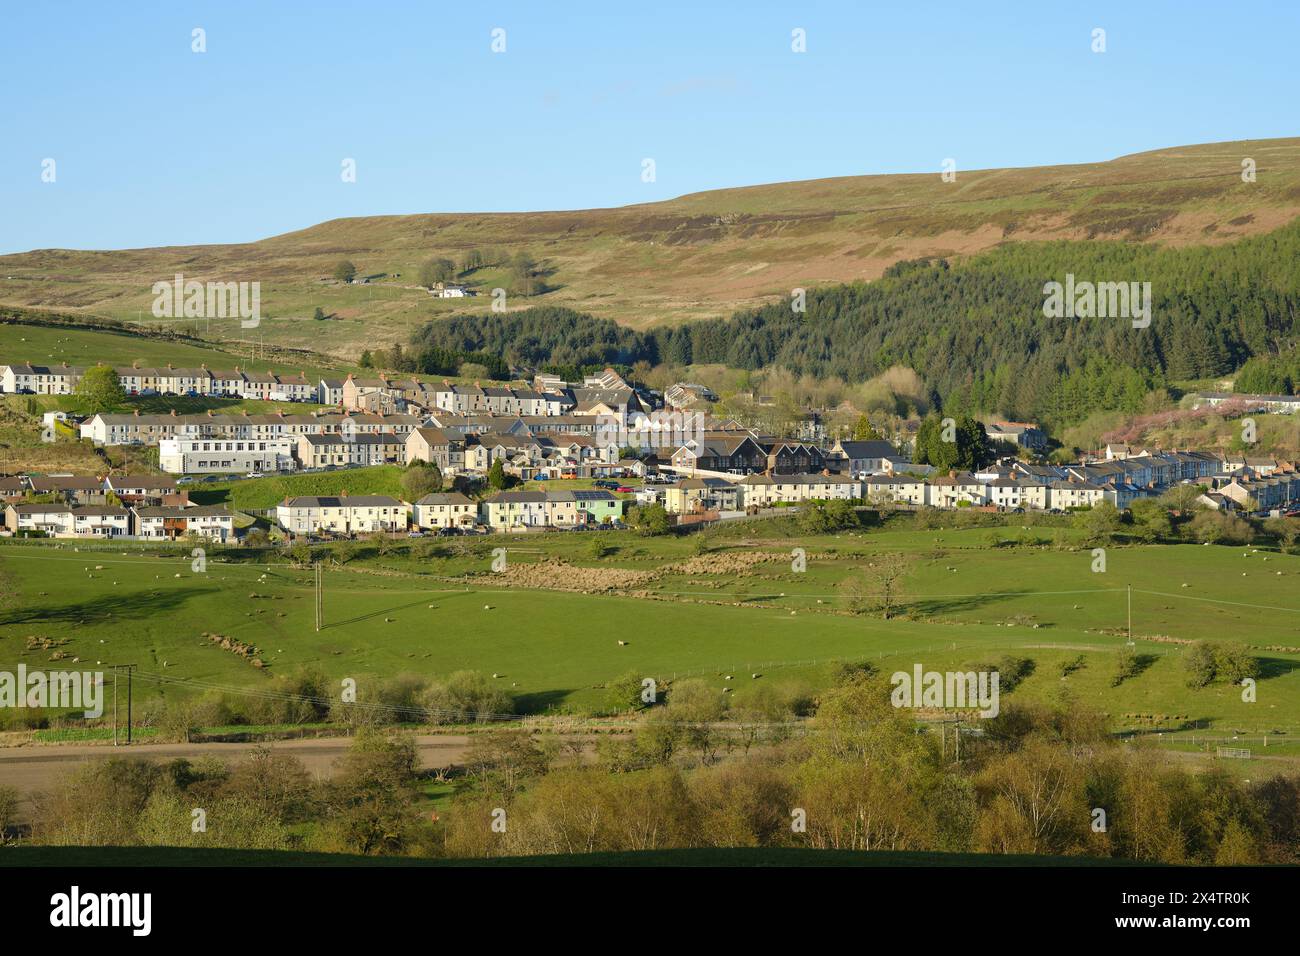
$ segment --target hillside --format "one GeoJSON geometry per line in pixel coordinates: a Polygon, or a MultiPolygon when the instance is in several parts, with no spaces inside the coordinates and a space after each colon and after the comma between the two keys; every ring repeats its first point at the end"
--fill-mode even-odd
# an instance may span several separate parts
{"type": "MultiPolygon", "coordinates": [[[[219,320],[200,332],[217,338],[267,341],[353,357],[363,345],[404,340],[421,320],[466,309],[465,300],[433,300],[413,283],[421,261],[436,255],[457,259],[472,248],[529,254],[543,266],[544,296],[512,297],[510,306],[565,305],[639,327],[727,315],[737,308],[761,305],[793,288],[876,278],[897,259],[971,254],[1010,241],[1105,238],[1176,245],[1215,244],[1274,230],[1300,214],[1300,138],[1188,146],[1132,155],[1098,164],[958,172],[955,183],[943,183],[938,173],[850,177],[709,191],[664,202],[609,209],[507,214],[458,213],[342,219],[247,244],[108,251],[39,250],[0,258],[0,303],[85,312],[125,319],[150,321],[151,284],[182,271],[186,278],[261,281],[263,321],[256,333],[219,320]],[[346,257],[374,283],[342,286],[328,278],[336,261],[346,257]],[[1242,158],[1257,162],[1258,182],[1241,182],[1242,158]],[[328,322],[310,321],[317,306],[334,317],[328,322]]],[[[484,291],[507,281],[504,269],[488,266],[464,278],[484,291]]],[[[489,303],[481,298],[471,305],[482,312],[489,303]]]]}

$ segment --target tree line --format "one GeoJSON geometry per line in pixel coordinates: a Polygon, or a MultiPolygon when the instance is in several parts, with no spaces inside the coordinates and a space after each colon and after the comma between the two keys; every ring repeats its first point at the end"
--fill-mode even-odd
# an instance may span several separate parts
{"type": "MultiPolygon", "coordinates": [[[[1004,704],[998,717],[981,721],[982,735],[957,738],[952,727],[918,734],[912,711],[891,706],[889,682],[868,664],[844,663],[819,695],[768,686],[739,702],[698,680],[678,681],[639,719],[632,735],[602,735],[593,752],[568,738],[511,727],[475,734],[457,767],[421,773],[410,736],[363,726],[330,780],[314,781],[294,757],[263,749],[230,766],[215,760],[161,762],[123,758],[86,763],[36,800],[29,842],[59,845],[135,845],[289,849],[454,858],[708,847],[779,847],[1119,858],[1173,864],[1300,863],[1300,776],[1277,774],[1246,782],[1221,769],[1193,770],[1152,746],[1122,744],[1108,733],[1105,718],[1064,698],[1058,706],[1004,704]],[[430,773],[441,777],[454,789],[450,805],[430,815],[419,794],[430,773]],[[205,808],[205,829],[193,827],[193,807],[205,808]],[[806,729],[791,729],[800,714],[812,715],[806,729]]],[[[611,708],[641,709],[639,674],[609,684],[611,708]]],[[[0,791],[0,824],[16,805],[15,794],[0,791]]]]}

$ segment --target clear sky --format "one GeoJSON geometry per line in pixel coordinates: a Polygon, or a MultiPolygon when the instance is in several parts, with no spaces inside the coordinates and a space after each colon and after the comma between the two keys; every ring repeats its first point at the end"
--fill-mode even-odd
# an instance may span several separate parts
{"type": "Polygon", "coordinates": [[[0,16],[0,253],[48,247],[107,248],[253,240],[343,216],[452,211],[518,211],[624,205],[720,187],[854,174],[930,171],[952,156],[960,169],[1096,161],[1143,150],[1190,143],[1297,135],[1300,106],[1300,1],[1276,0],[1246,4],[1181,0],[971,2],[675,2],[348,2],[10,2],[0,16]],[[793,29],[806,30],[807,53],[791,52],[793,29]],[[191,52],[195,27],[206,30],[207,53],[191,52]],[[1092,53],[1092,30],[1106,30],[1106,53],[1092,53]],[[356,160],[356,183],[340,180],[343,159],[356,160]],[[493,54],[491,31],[505,29],[506,52],[493,54]],[[655,160],[655,182],[641,181],[645,158],[655,160]],[[45,159],[55,160],[53,184],[41,180],[45,159]]]}

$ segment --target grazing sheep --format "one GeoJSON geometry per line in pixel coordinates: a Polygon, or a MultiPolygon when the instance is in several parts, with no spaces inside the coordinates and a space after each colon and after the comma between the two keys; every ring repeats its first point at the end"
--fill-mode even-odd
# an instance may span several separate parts
{"type": "Polygon", "coordinates": [[[758,679],[761,675],[757,673],[753,673],[751,676],[751,679],[758,679]]]}
{"type": "Polygon", "coordinates": [[[623,640],[618,640],[618,642],[617,642],[619,646],[626,646],[627,642],[623,640]]]}

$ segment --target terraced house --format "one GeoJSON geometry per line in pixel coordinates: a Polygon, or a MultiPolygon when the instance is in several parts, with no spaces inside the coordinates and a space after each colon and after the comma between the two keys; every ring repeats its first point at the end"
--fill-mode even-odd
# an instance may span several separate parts
{"type": "Polygon", "coordinates": [[[817,500],[849,500],[861,497],[861,483],[844,476],[826,473],[812,474],[773,475],[768,474],[748,475],[738,483],[743,490],[745,506],[769,507],[778,503],[796,503],[817,500]]]}
{"type": "Polygon", "coordinates": [[[233,516],[224,506],[147,506],[132,508],[135,537],[142,539],[167,539],[171,540],[192,536],[223,542],[230,540],[234,537],[233,516]]]}
{"type": "Polygon", "coordinates": [[[547,521],[552,527],[567,527],[576,525],[597,526],[621,520],[623,513],[623,502],[608,491],[600,490],[574,490],[564,491],[544,492],[547,521]]]}
{"type": "Polygon", "coordinates": [[[105,481],[105,488],[126,505],[143,505],[184,504],[189,495],[183,490],[178,492],[176,480],[170,477],[158,476],[109,476],[105,481]]]}
{"type": "Polygon", "coordinates": [[[25,362],[0,366],[0,392],[16,394],[64,395],[73,393],[85,369],[64,364],[56,366],[33,365],[25,362]]]}
{"type": "Polygon", "coordinates": [[[406,439],[394,432],[384,432],[374,433],[364,432],[355,434],[301,434],[297,436],[296,455],[301,467],[311,469],[329,466],[343,467],[351,465],[368,466],[387,464],[406,464],[406,439]]]}
{"type": "Polygon", "coordinates": [[[434,493],[425,496],[414,503],[413,508],[415,524],[420,528],[431,529],[453,528],[460,530],[472,529],[478,521],[478,505],[471,499],[461,493],[434,493]]]}
{"type": "Polygon", "coordinates": [[[466,415],[486,413],[495,415],[530,416],[545,416],[551,413],[551,409],[562,410],[563,404],[531,389],[473,385],[458,385],[446,382],[434,390],[434,403],[437,408],[447,412],[466,415]]]}
{"type": "Polygon", "coordinates": [[[503,531],[545,527],[548,523],[546,494],[539,491],[501,491],[488,497],[480,502],[480,516],[484,524],[493,531],[503,531]]]}
{"type": "Polygon", "coordinates": [[[293,534],[322,534],[345,535],[406,531],[409,521],[408,507],[405,503],[389,496],[377,495],[362,495],[350,496],[345,493],[338,496],[302,496],[287,498],[276,508],[277,525],[293,534]]]}
{"type": "Polygon", "coordinates": [[[137,412],[130,414],[97,414],[80,424],[80,436],[91,440],[97,445],[155,445],[166,438],[222,438],[261,440],[310,434],[391,432],[403,437],[422,422],[416,415],[321,412],[306,414],[253,414],[222,415],[211,413],[191,415],[141,415],[137,412]]]}

